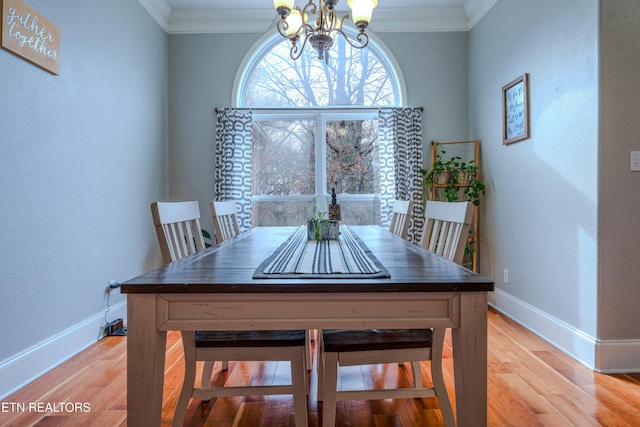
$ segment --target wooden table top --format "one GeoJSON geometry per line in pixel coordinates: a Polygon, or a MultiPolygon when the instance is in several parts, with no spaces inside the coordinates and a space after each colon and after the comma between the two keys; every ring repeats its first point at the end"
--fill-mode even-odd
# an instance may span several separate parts
{"type": "Polygon", "coordinates": [[[152,293],[309,293],[394,292],[453,292],[494,291],[494,281],[475,273],[394,235],[385,228],[377,226],[350,226],[351,230],[360,238],[391,274],[391,278],[340,279],[330,278],[295,278],[253,279],[253,275],[258,266],[276,250],[294,231],[296,227],[257,227],[230,240],[127,281],[121,285],[121,292],[125,294],[152,293]]]}

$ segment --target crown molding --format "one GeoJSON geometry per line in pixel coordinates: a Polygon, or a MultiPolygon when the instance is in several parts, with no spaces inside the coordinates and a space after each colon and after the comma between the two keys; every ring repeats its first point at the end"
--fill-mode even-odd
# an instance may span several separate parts
{"type": "Polygon", "coordinates": [[[429,32],[452,31],[466,31],[468,27],[468,21],[463,7],[457,7],[453,8],[423,8],[401,9],[380,9],[375,11],[370,28],[377,33],[384,32],[429,32]]]}
{"type": "Polygon", "coordinates": [[[269,9],[251,10],[232,9],[221,11],[222,10],[208,9],[199,10],[193,9],[174,9],[171,13],[169,21],[169,34],[221,33],[265,33],[277,16],[274,10],[269,9]]]}
{"type": "MultiPolygon", "coordinates": [[[[277,14],[271,9],[250,10],[232,9],[223,11],[219,9],[171,9],[166,0],[138,0],[141,4],[163,29],[170,34],[225,33],[263,33],[273,26],[277,14]]],[[[449,31],[469,31],[498,0],[468,0],[464,7],[444,8],[379,9],[375,11],[371,30],[377,32],[426,32],[449,31]]]]}
{"type": "Polygon", "coordinates": [[[140,4],[144,7],[151,16],[161,27],[165,32],[169,32],[169,21],[171,13],[171,8],[168,3],[164,0],[138,0],[140,4]]]}
{"type": "Polygon", "coordinates": [[[465,12],[469,22],[468,29],[470,30],[497,2],[499,0],[468,0],[464,6],[465,12]]]}
{"type": "MultiPolygon", "coordinates": [[[[213,33],[263,33],[273,26],[277,16],[274,10],[227,10],[223,13],[219,10],[198,10],[176,9],[171,12],[168,32],[172,34],[213,33]]],[[[373,32],[423,32],[446,31],[466,31],[468,27],[468,21],[463,7],[457,8],[386,9],[376,10],[370,27],[373,32]]],[[[346,14],[349,12],[345,11],[340,13],[346,14]]]]}

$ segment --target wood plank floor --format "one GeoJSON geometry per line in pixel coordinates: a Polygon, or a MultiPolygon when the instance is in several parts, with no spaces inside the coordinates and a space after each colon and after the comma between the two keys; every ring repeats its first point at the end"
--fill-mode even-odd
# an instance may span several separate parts
{"type": "MultiPolygon", "coordinates": [[[[601,375],[593,372],[501,314],[489,309],[488,402],[488,425],[496,426],[640,426],[640,374],[601,375]]],[[[0,426],[126,426],[126,337],[107,337],[0,402],[0,426]]],[[[293,426],[293,405],[290,396],[220,398],[209,403],[192,400],[187,413],[188,425],[225,426],[293,426]]],[[[442,426],[443,422],[436,399],[383,400],[364,402],[339,402],[336,421],[339,426],[442,426]]],[[[288,380],[288,367],[282,363],[232,363],[230,371],[222,371],[216,366],[214,381],[235,384],[248,381],[270,383],[288,380]]],[[[182,349],[178,333],[173,332],[168,335],[162,425],[169,426],[183,374],[182,349]]],[[[362,368],[350,368],[342,372],[340,380],[343,387],[365,383],[375,387],[407,383],[409,370],[395,365],[379,365],[362,368]]],[[[316,402],[317,377],[314,369],[310,377],[311,392],[308,405],[310,426],[321,425],[322,406],[316,402]]],[[[447,386],[454,405],[452,357],[449,334],[446,344],[444,366],[447,386]]],[[[424,376],[428,379],[428,366],[424,366],[424,376]]]]}

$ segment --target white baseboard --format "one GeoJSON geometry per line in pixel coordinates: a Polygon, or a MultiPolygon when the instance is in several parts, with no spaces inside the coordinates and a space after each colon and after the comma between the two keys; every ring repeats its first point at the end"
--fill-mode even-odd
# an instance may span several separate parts
{"type": "Polygon", "coordinates": [[[492,306],[574,358],[589,368],[602,373],[627,373],[640,372],[640,340],[598,340],[515,297],[497,288],[490,296],[488,303],[492,306]]]}
{"type": "Polygon", "coordinates": [[[622,373],[640,373],[640,340],[615,340],[599,341],[596,347],[596,353],[595,357],[596,361],[596,371],[609,374],[622,373]]]}
{"type": "MultiPolygon", "coordinates": [[[[100,338],[100,330],[105,324],[105,312],[103,311],[44,341],[0,363],[0,401],[29,383],[88,347],[96,343],[100,338]]],[[[111,306],[108,313],[110,321],[120,318],[126,319],[126,299],[111,306]]]]}

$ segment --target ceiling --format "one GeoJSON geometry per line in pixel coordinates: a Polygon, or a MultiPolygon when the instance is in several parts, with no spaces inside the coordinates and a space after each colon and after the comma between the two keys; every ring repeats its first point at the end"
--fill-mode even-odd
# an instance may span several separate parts
{"type": "MultiPolygon", "coordinates": [[[[273,28],[277,17],[272,0],[138,0],[158,23],[170,34],[209,33],[264,33],[273,28]]],[[[370,31],[375,32],[415,32],[438,31],[468,31],[498,0],[379,0],[377,7],[374,11],[370,31]]],[[[347,0],[340,0],[337,9],[348,13],[347,0]]],[[[309,0],[295,0],[295,4],[302,8],[309,0]]]]}
{"type": "MultiPolygon", "coordinates": [[[[166,0],[171,9],[269,9],[273,9],[273,4],[272,0],[166,0]]],[[[437,7],[435,8],[464,7],[468,0],[380,0],[377,9],[389,9],[437,7]]],[[[297,0],[295,4],[302,8],[307,0],[297,0]]],[[[338,3],[342,8],[346,8],[347,0],[342,0],[342,4],[338,3]]]]}

